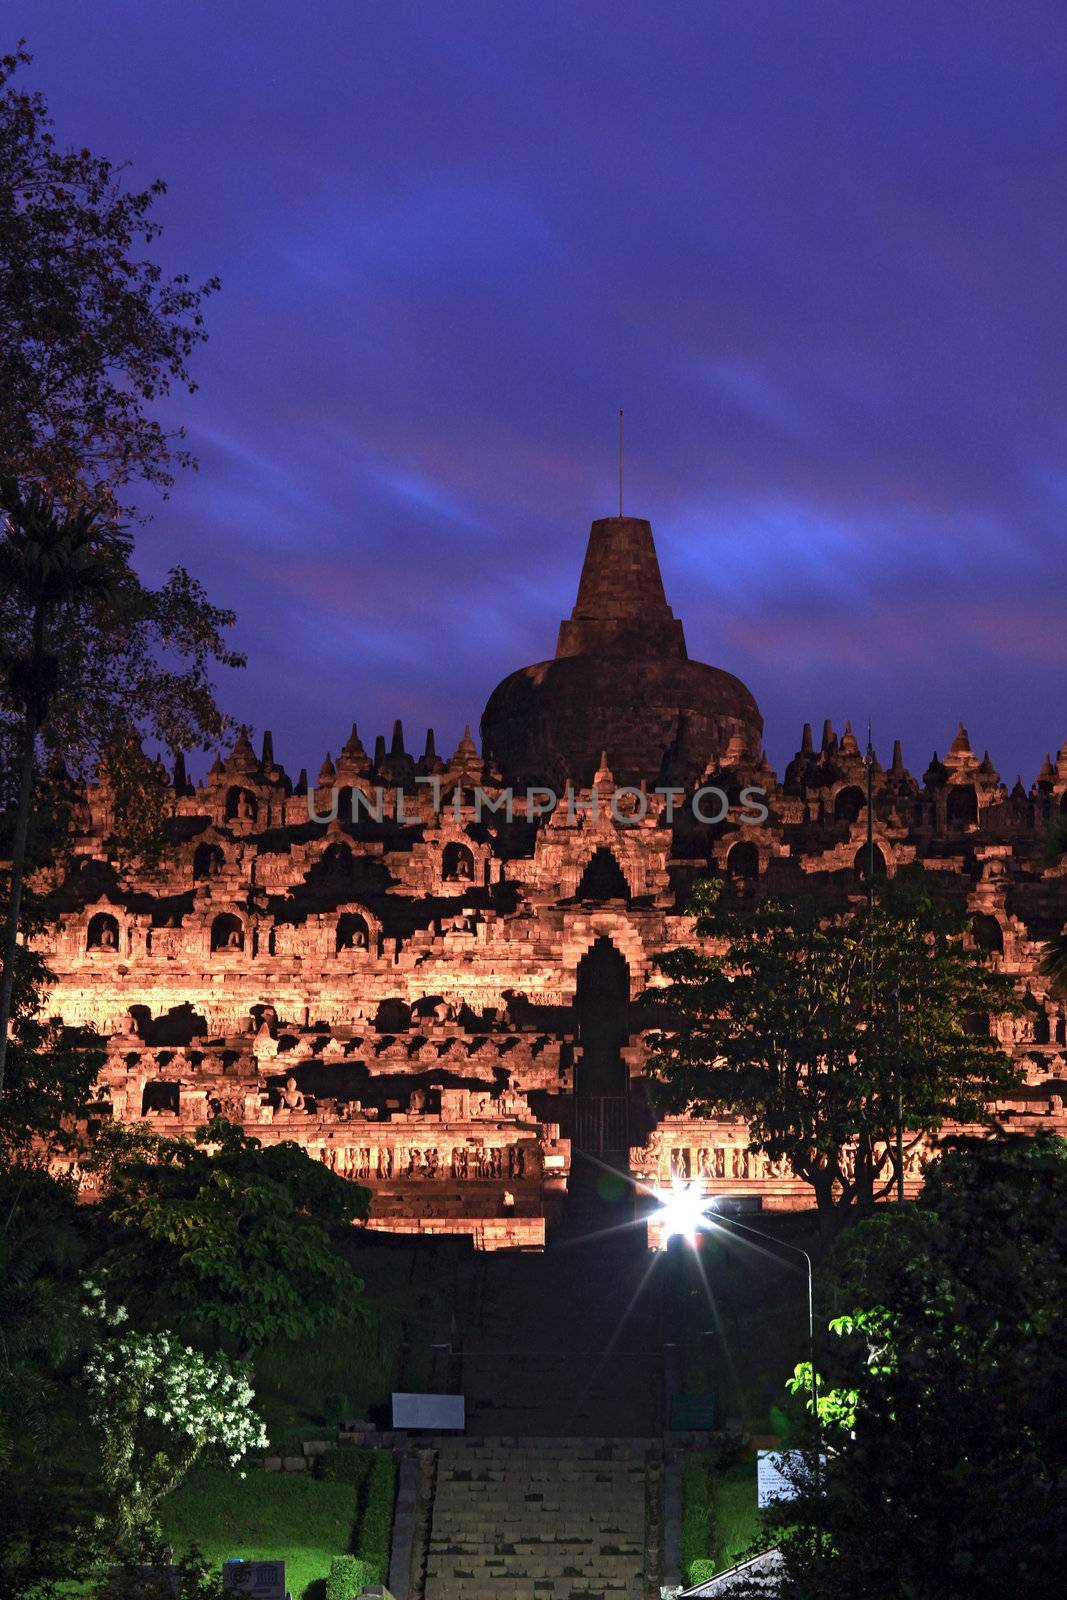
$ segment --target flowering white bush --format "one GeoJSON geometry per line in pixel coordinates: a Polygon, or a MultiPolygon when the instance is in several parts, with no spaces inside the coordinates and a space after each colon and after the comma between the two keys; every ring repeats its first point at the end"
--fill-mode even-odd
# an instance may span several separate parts
{"type": "Polygon", "coordinates": [[[205,1356],[170,1333],[115,1332],[127,1318],[123,1307],[108,1308],[102,1289],[88,1283],[85,1313],[100,1322],[106,1334],[85,1364],[84,1377],[90,1400],[90,1419],[103,1435],[103,1475],[115,1498],[122,1543],[151,1529],[159,1502],[179,1484],[205,1448],[218,1447],[234,1467],[248,1451],[267,1447],[265,1426],[253,1408],[254,1396],[246,1367],[221,1355],[205,1356]]]}

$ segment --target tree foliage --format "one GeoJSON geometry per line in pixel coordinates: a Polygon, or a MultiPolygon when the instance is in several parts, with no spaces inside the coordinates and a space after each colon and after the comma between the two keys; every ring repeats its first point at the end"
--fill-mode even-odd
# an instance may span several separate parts
{"type": "Polygon", "coordinates": [[[195,287],[187,274],[168,277],[146,251],[157,241],[162,227],[153,212],[167,188],[159,179],[140,191],[125,187],[126,168],[83,148],[62,149],[42,95],[18,87],[14,75],[32,60],[22,45],[0,60],[0,467],[73,505],[84,500],[113,514],[129,485],[140,479],[167,491],[177,466],[194,465],[181,429],[169,432],[149,411],[177,387],[193,392],[188,360],[204,337],[202,301],[219,286],[215,277],[195,287]]]}
{"type": "Polygon", "coordinates": [[[254,1396],[247,1369],[221,1355],[207,1355],[186,1345],[169,1332],[141,1333],[121,1326],[126,1320],[125,1307],[108,1305],[100,1286],[89,1283],[85,1307],[100,1334],[85,1364],[84,1380],[89,1397],[89,1419],[100,1435],[103,1480],[110,1497],[109,1532],[117,1551],[139,1556],[159,1540],[157,1513],[162,1500],[179,1486],[206,1449],[219,1448],[230,1466],[237,1466],[248,1451],[267,1448],[265,1427],[252,1408],[254,1396]]]}
{"type": "Polygon", "coordinates": [[[789,1163],[794,1173],[812,1186],[821,1219],[830,1227],[852,1212],[868,1212],[894,1182],[899,1090],[906,1152],[947,1119],[987,1121],[990,1102],[1017,1082],[1011,1062],[975,1023],[1015,1008],[1010,981],[990,970],[981,954],[965,945],[966,921],[921,885],[894,880],[881,886],[873,904],[827,903],[812,894],[736,909],[720,906],[715,883],[707,879],[696,891],[696,931],[705,948],[682,947],[657,959],[668,982],[645,996],[661,1027],[651,1035],[649,1071],[663,1109],[699,1115],[740,1112],[748,1122],[752,1148],[789,1163]]]}
{"type": "Polygon", "coordinates": [[[41,1600],[54,1592],[53,1584],[79,1570],[87,1551],[87,1530],[99,1505],[92,1480],[73,1481],[68,1465],[71,1405],[88,1330],[81,1312],[80,1282],[89,1251],[85,1216],[76,1205],[73,1189],[26,1160],[14,1161],[0,1158],[0,1592],[8,1600],[41,1600]]]}
{"type": "Polygon", "coordinates": [[[100,1039],[88,1029],[70,1027],[44,1014],[47,973],[41,956],[22,943],[17,947],[12,1040],[7,1058],[4,1092],[0,1099],[0,1166],[28,1157],[41,1141],[58,1150],[71,1143],[70,1120],[91,1101],[94,1082],[105,1055],[100,1039]]]}
{"type": "Polygon", "coordinates": [[[932,1165],[918,1205],[866,1221],[841,1239],[831,1259],[827,1290],[849,1309],[836,1319],[822,1386],[827,1466],[822,1495],[800,1480],[801,1498],[784,1506],[778,1517],[787,1573],[782,1600],[827,1600],[831,1596],[899,1596],[925,1600],[995,1600],[1006,1593],[1055,1593],[1067,1551],[1062,1509],[1067,1491],[1067,1420],[1061,1399],[1067,1378],[1067,1142],[1043,1135],[964,1143],[932,1165]]]}
{"type": "Polygon", "coordinates": [[[223,636],[234,615],[211,605],[200,585],[177,567],[159,592],[144,587],[131,564],[132,540],[89,508],[66,510],[37,488],[0,476],[0,509],[5,515],[0,541],[0,770],[13,776],[5,799],[13,806],[10,885],[3,934],[3,975],[0,984],[0,1093],[5,1075],[23,882],[31,851],[31,816],[42,753],[67,767],[86,768],[95,758],[108,764],[120,832],[129,835],[134,821],[142,827],[145,854],[156,837],[142,802],[151,795],[129,750],[145,733],[177,749],[188,743],[207,744],[223,730],[224,718],[216,706],[210,674],[211,665],[240,666],[243,659],[228,649],[223,636]],[[139,802],[124,801],[126,771],[139,802]]]}
{"type": "Polygon", "coordinates": [[[138,739],[150,739],[173,749],[210,748],[229,727],[217,705],[211,675],[215,666],[242,667],[244,658],[228,646],[225,632],[235,624],[234,612],[211,605],[203,586],[182,567],[173,568],[161,589],[144,586],[132,564],[132,542],[122,530],[89,512],[69,512],[62,504],[9,476],[0,478],[0,725],[8,752],[15,752],[32,713],[41,756],[59,761],[68,773],[83,778],[100,762],[120,784],[138,739]]]}
{"type": "Polygon", "coordinates": [[[330,1233],[368,1215],[369,1192],[334,1174],[291,1141],[268,1147],[218,1118],[192,1140],[162,1138],[144,1129],[108,1128],[99,1140],[95,1161],[104,1186],[105,1209],[121,1233],[108,1264],[108,1280],[141,1317],[187,1328],[198,1337],[222,1337],[246,1352],[277,1338],[299,1339],[358,1315],[361,1285],[330,1233]]]}

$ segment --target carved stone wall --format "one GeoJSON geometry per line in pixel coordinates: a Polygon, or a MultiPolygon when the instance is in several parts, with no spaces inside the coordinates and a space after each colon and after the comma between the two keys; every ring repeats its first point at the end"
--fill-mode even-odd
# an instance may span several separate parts
{"type": "MultiPolygon", "coordinates": [[[[245,733],[195,786],[177,763],[165,863],[147,870],[119,866],[110,840],[113,799],[106,782],[73,791],[68,849],[36,879],[48,922],[36,941],[54,976],[49,1009],[72,1024],[90,1024],[110,1040],[97,1114],[188,1129],[219,1108],[263,1137],[298,1138],[333,1168],[369,1184],[375,1194],[373,1226],[467,1231],[484,1244],[533,1242],[566,1186],[578,1026],[574,1006],[582,958],[606,941],[624,962],[631,1005],[620,1056],[635,1083],[642,1075],[640,994],[655,979],[657,955],[694,936],[686,908],[696,878],[718,873],[728,902],[829,877],[861,894],[868,865],[867,764],[852,731],[825,726],[818,748],[809,726],[781,781],[759,750],[760,715],[743,684],[714,673],[726,720],[713,737],[682,713],[668,740],[646,653],[613,653],[613,642],[656,636],[679,671],[689,668],[681,628],[665,603],[648,526],[628,520],[591,540],[593,568],[561,637],[561,664],[598,662],[585,690],[614,675],[604,706],[593,693],[576,711],[581,760],[567,766],[567,739],[540,711],[522,758],[555,740],[553,761],[531,776],[556,786],[561,804],[548,813],[543,796],[508,789],[467,732],[450,760],[439,758],[431,733],[420,758],[407,754],[399,722],[369,757],[355,730],[312,782],[285,774],[268,733],[258,757],[245,733]],[[619,797],[609,736],[616,711],[626,726],[628,794],[619,797]],[[611,596],[611,552],[633,540],[619,596],[611,596]],[[709,786],[722,791],[728,810],[706,804],[709,786]],[[762,795],[767,817],[752,814],[752,791],[762,795]],[[596,728],[601,756],[587,760],[596,728]]],[[[935,754],[920,780],[906,769],[900,747],[870,771],[874,871],[893,874],[906,867],[934,873],[973,919],[974,941],[1015,980],[1025,1008],[1001,1033],[1024,1073],[1025,1091],[1002,1111],[1013,1127],[1059,1126],[1067,1065],[1064,1003],[1038,971],[1042,944],[1067,922],[1067,867],[1047,864],[1041,841],[1052,818],[1067,811],[1067,742],[1028,788],[1004,785],[987,755],[979,761],[961,725],[942,762],[935,754]]],[[[635,1174],[661,1185],[676,1177],[790,1206],[808,1199],[796,1182],[747,1152],[743,1125],[667,1122],[633,1154],[635,1174]]]]}

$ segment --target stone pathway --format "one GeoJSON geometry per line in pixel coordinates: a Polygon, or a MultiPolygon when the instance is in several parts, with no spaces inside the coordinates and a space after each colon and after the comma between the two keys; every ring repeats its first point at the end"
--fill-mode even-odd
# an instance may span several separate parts
{"type": "Polygon", "coordinates": [[[440,1441],[424,1600],[583,1600],[592,1596],[617,1596],[640,1600],[644,1592],[644,1542],[647,1462],[659,1441],[519,1437],[469,1438],[440,1441]]]}
{"type": "Polygon", "coordinates": [[[646,1575],[646,1497],[651,1483],[654,1508],[661,1500],[663,1361],[660,1298],[646,1277],[651,1267],[642,1229],[633,1227],[630,1193],[597,1166],[583,1162],[574,1176],[563,1219],[543,1255],[484,1257],[459,1329],[468,1436],[436,1436],[437,1470],[422,1600],[576,1600],[599,1595],[637,1600],[658,1592],[660,1510],[649,1518],[650,1569],[646,1575]]]}

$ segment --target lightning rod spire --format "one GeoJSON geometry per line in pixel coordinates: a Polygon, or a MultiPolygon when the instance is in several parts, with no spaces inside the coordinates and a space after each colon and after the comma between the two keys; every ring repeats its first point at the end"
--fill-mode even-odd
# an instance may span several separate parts
{"type": "Polygon", "coordinates": [[[620,407],[619,414],[619,518],[623,517],[623,411],[620,407]]]}

